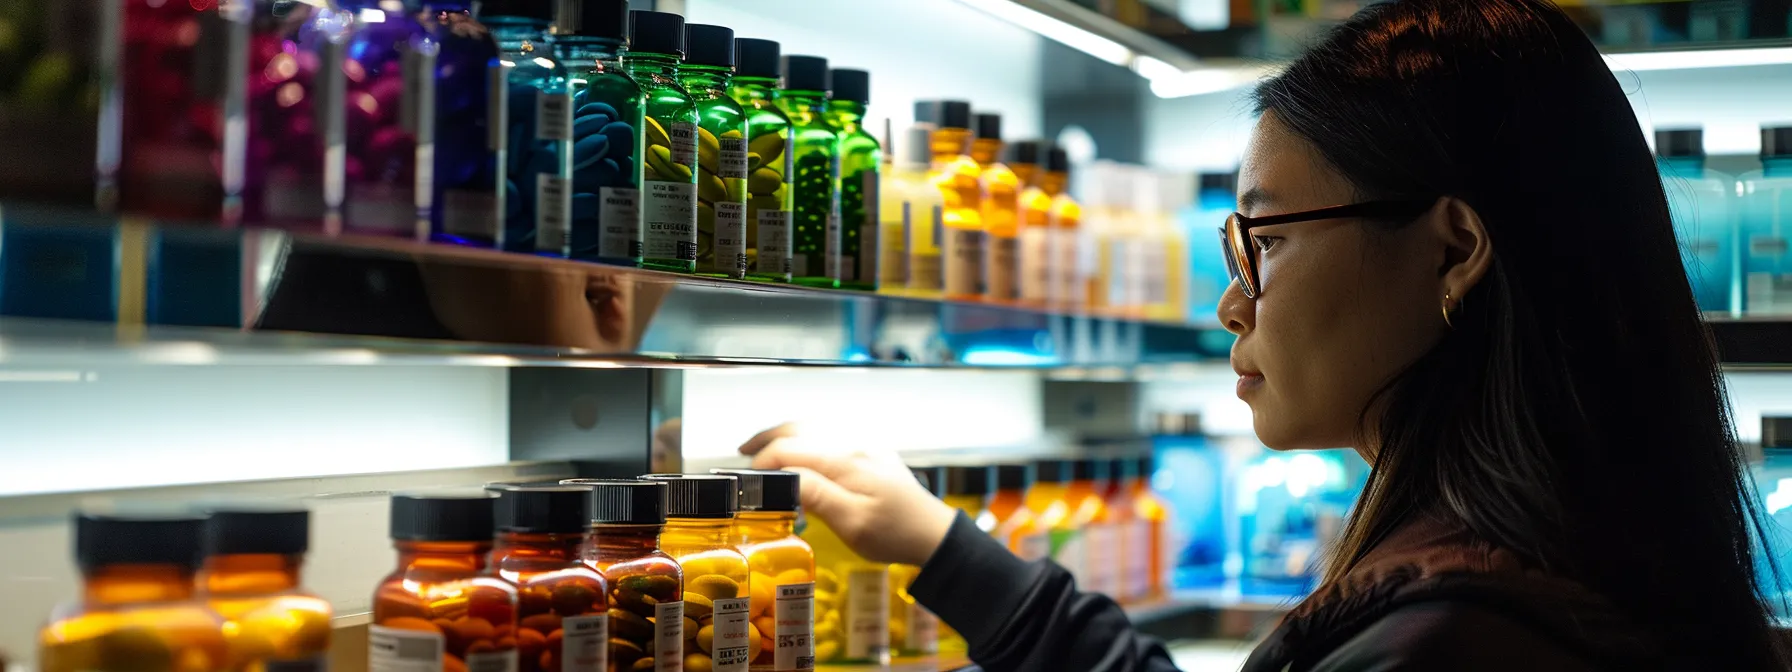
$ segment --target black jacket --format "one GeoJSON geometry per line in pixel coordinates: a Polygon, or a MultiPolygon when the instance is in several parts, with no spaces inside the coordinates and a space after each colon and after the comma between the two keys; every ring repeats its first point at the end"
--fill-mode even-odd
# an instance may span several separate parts
{"type": "MultiPolygon", "coordinates": [[[[1435,525],[1415,524],[1385,540],[1345,579],[1320,590],[1293,609],[1251,655],[1244,672],[1292,671],[1499,670],[1552,671],[1661,669],[1657,647],[1605,601],[1574,584],[1520,568],[1514,557],[1435,525]]],[[[962,515],[910,588],[910,593],[968,640],[970,658],[988,672],[1095,672],[1168,671],[1176,669],[1162,643],[1134,631],[1122,609],[1106,596],[1078,592],[1069,573],[1051,562],[1022,562],[962,515]]]]}

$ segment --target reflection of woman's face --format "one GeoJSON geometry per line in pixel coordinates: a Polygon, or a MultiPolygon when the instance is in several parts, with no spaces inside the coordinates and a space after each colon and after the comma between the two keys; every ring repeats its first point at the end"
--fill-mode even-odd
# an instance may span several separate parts
{"type": "MultiPolygon", "coordinates": [[[[1441,336],[1438,278],[1443,263],[1421,247],[1423,227],[1409,226],[1394,230],[1356,220],[1324,220],[1252,228],[1253,242],[1260,246],[1260,296],[1249,300],[1234,282],[1222,296],[1217,317],[1237,338],[1230,359],[1240,375],[1238,395],[1252,407],[1255,429],[1262,443],[1276,450],[1356,446],[1359,421],[1375,392],[1432,347],[1441,336]]],[[[1264,115],[1254,132],[1239,175],[1240,213],[1250,216],[1290,213],[1361,201],[1350,184],[1330,167],[1308,142],[1287,130],[1271,112],[1264,115]]]]}
{"type": "Polygon", "coordinates": [[[528,265],[508,266],[469,264],[456,260],[438,262],[425,260],[420,263],[430,302],[439,320],[458,338],[465,340],[579,348],[606,353],[632,352],[629,305],[634,291],[618,271],[580,264],[528,265]]]}

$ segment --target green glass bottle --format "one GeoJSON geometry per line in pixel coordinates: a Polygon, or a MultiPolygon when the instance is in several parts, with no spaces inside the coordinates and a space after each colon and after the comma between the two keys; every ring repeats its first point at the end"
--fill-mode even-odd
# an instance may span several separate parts
{"type": "Polygon", "coordinates": [[[574,259],[638,267],[643,253],[639,200],[643,115],[641,86],[621,68],[620,52],[627,39],[628,13],[626,0],[583,0],[580,12],[566,11],[581,6],[563,2],[554,46],[556,55],[566,67],[573,96],[572,139],[573,181],[571,246],[574,259]]]}
{"type": "Polygon", "coordinates": [[[828,69],[826,58],[792,55],[781,58],[784,87],[776,92],[775,100],[791,121],[790,162],[786,167],[792,174],[793,198],[793,282],[807,286],[833,288],[839,286],[838,274],[840,243],[839,148],[837,135],[825,116],[828,69]]]}
{"type": "Polygon", "coordinates": [[[684,51],[684,22],[682,16],[661,12],[635,10],[630,12],[631,46],[623,58],[624,68],[642,87],[645,104],[641,207],[643,241],[642,268],[687,273],[693,273],[698,252],[697,235],[697,109],[677,78],[684,51]]]}
{"type": "Polygon", "coordinates": [[[878,289],[880,249],[880,205],[879,173],[883,158],[880,142],[863,126],[869,99],[869,72],[855,69],[833,69],[830,74],[830,96],[826,115],[838,134],[840,165],[840,259],[837,277],[844,288],[870,290],[878,289]]]}
{"type": "Polygon", "coordinates": [[[736,38],[736,72],[728,92],[746,113],[748,118],[747,255],[750,261],[749,278],[774,282],[790,282],[792,271],[792,243],[793,189],[790,181],[789,154],[785,152],[790,129],[789,119],[773,100],[780,76],[780,44],[769,40],[736,38]]]}
{"type": "Polygon", "coordinates": [[[695,273],[712,277],[744,278],[747,270],[746,235],[748,158],[746,113],[727,93],[735,63],[733,29],[714,25],[686,24],[686,58],[680,70],[680,81],[696,105],[698,120],[697,136],[698,150],[698,253],[695,273]]]}

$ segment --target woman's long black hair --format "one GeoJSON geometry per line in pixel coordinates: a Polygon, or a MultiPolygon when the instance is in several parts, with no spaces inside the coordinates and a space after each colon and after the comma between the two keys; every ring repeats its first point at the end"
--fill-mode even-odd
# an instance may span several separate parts
{"type": "Polygon", "coordinates": [[[1543,0],[1405,0],[1367,8],[1257,91],[1257,106],[1315,146],[1364,199],[1456,197],[1477,210],[1495,250],[1491,271],[1466,295],[1452,330],[1437,347],[1384,388],[1363,424],[1374,453],[1373,474],[1334,554],[1327,581],[1347,573],[1379,539],[1418,512],[1443,513],[1539,568],[1577,581],[1623,608],[1672,652],[1674,668],[1726,661],[1725,670],[1778,667],[1768,608],[1755,591],[1751,529],[1759,525],[1745,481],[1717,359],[1689,287],[1654,161],[1620,85],[1587,37],[1558,8],[1543,0]]]}

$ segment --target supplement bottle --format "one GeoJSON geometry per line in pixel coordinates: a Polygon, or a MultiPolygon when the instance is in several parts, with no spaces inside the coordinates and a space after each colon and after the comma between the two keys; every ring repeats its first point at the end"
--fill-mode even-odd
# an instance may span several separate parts
{"type": "Polygon", "coordinates": [[[1050,263],[1052,259],[1054,238],[1050,220],[1052,196],[1043,190],[1045,142],[1040,141],[1022,141],[1008,144],[1004,150],[1004,161],[1015,174],[1022,186],[1017,202],[1018,294],[1021,303],[1042,308],[1050,303],[1051,291],[1050,263]]]}
{"type": "Polygon", "coordinates": [[[840,164],[839,188],[840,210],[840,249],[837,262],[832,265],[843,288],[875,291],[879,286],[881,254],[880,199],[880,172],[884,159],[881,145],[865,126],[866,109],[869,102],[869,72],[855,69],[834,69],[830,71],[830,86],[827,116],[838,136],[840,164]]]}
{"type": "Polygon", "coordinates": [[[995,519],[995,525],[991,534],[1022,560],[1031,561],[1050,557],[1050,540],[1048,535],[1037,526],[1038,515],[1026,504],[1027,493],[1034,481],[1034,466],[1030,464],[1001,464],[993,467],[996,490],[990,499],[988,509],[995,519]]]}
{"type": "Polygon", "coordinates": [[[814,597],[815,557],[812,548],[797,535],[795,530],[799,508],[800,476],[795,472],[752,470],[716,470],[712,473],[734,476],[739,481],[740,509],[734,520],[733,541],[746,556],[750,567],[750,614],[765,641],[750,666],[754,672],[789,672],[813,668],[814,640],[823,635],[836,639],[840,633],[820,633],[815,630],[814,597]]]}
{"type": "Polygon", "coordinates": [[[434,83],[439,46],[420,21],[416,3],[397,3],[374,0],[342,0],[336,4],[356,17],[344,64],[347,76],[346,104],[343,227],[355,233],[427,240],[431,206],[434,141],[434,83]]]}
{"type": "Polygon", "coordinates": [[[664,482],[668,488],[667,522],[661,536],[661,547],[678,562],[683,573],[684,589],[685,665],[687,669],[746,672],[750,661],[763,651],[765,635],[751,622],[749,572],[747,561],[733,541],[732,526],[738,500],[738,483],[733,476],[682,474],[654,474],[641,477],[645,480],[664,482]]]}
{"type": "Polygon", "coordinates": [[[489,0],[481,4],[481,20],[492,32],[500,54],[491,64],[493,80],[502,77],[503,86],[493,86],[488,108],[492,110],[489,122],[502,128],[491,130],[506,177],[500,210],[503,218],[500,246],[503,250],[566,257],[570,234],[572,101],[566,69],[550,48],[548,28],[555,17],[551,0],[489,0]]]}
{"type": "MultiPolygon", "coordinates": [[[[912,565],[890,565],[889,630],[893,663],[898,665],[928,661],[939,652],[940,624],[937,617],[920,605],[908,590],[919,573],[920,568],[912,565]]],[[[945,491],[944,467],[929,466],[910,468],[919,483],[936,497],[944,498],[945,491]]]]}
{"type": "Polygon", "coordinates": [[[932,115],[938,127],[931,139],[934,178],[942,193],[944,203],[941,247],[944,266],[943,281],[945,298],[960,300],[979,300],[982,296],[986,282],[985,251],[987,229],[981,217],[982,167],[967,153],[971,144],[971,112],[969,103],[962,101],[936,101],[932,115]]]}
{"type": "Polygon", "coordinates": [[[98,672],[152,670],[208,671],[233,669],[220,615],[195,598],[195,576],[201,564],[203,520],[191,514],[145,512],[138,514],[77,513],[74,518],[75,558],[82,577],[82,597],[56,606],[38,637],[38,666],[44,672],[98,672]]]}
{"type": "Polygon", "coordinates": [[[574,17],[563,11],[554,44],[557,57],[568,70],[572,97],[572,150],[571,247],[573,258],[625,266],[640,265],[643,245],[639,207],[643,116],[641,86],[623,69],[621,54],[628,38],[628,12],[626,0],[584,0],[582,10],[574,17]]]}
{"type": "Polygon", "coordinates": [[[780,78],[780,44],[772,41],[746,38],[735,38],[736,72],[728,91],[748,117],[748,169],[747,252],[750,266],[749,277],[757,280],[788,283],[791,278],[791,243],[793,189],[791,184],[790,157],[786,152],[790,130],[789,119],[773,100],[780,78]]]}
{"type": "Polygon", "coordinates": [[[1700,311],[1727,314],[1740,311],[1741,292],[1733,292],[1733,270],[1735,266],[1735,224],[1733,217],[1734,179],[1707,168],[1702,129],[1656,130],[1656,158],[1668,199],[1676,236],[1679,240],[1683,264],[1700,311]]]}
{"type": "Polygon", "coordinates": [[[524,672],[607,672],[609,635],[607,585],[603,576],[582,561],[590,517],[590,488],[569,485],[565,486],[512,486],[499,488],[496,519],[497,541],[492,551],[492,562],[498,575],[516,585],[518,593],[518,621],[514,634],[520,659],[518,669],[524,672]]]}
{"type": "Polygon", "coordinates": [[[890,610],[891,569],[889,565],[869,561],[856,554],[819,518],[808,516],[800,537],[813,548],[816,560],[815,603],[815,661],[816,665],[861,664],[887,665],[890,661],[891,636],[889,618],[890,610]]]}
{"type": "Polygon", "coordinates": [[[1782,604],[1789,588],[1774,571],[1776,563],[1782,573],[1792,558],[1792,417],[1763,415],[1761,436],[1762,462],[1751,467],[1752,476],[1767,519],[1766,526],[1771,533],[1760,537],[1756,570],[1756,577],[1763,597],[1775,604],[1782,604]],[[1773,558],[1774,564],[1768,564],[1767,558],[1773,558]]]}
{"type": "Polygon", "coordinates": [[[908,129],[896,144],[891,172],[883,184],[885,192],[882,201],[886,262],[882,267],[887,281],[881,286],[917,296],[938,297],[942,287],[941,252],[939,242],[944,202],[940,191],[930,177],[931,150],[930,146],[932,131],[928,126],[918,125],[908,129]],[[901,283],[893,273],[896,268],[902,271],[901,283]]]}
{"type": "Polygon", "coordinates": [[[420,669],[456,672],[460,670],[493,672],[518,669],[517,606],[517,587],[497,576],[487,564],[493,547],[494,499],[488,492],[468,494],[396,494],[391,497],[390,534],[399,559],[396,569],[381,581],[373,596],[373,622],[369,630],[369,672],[407,672],[420,669]]]}
{"type": "Polygon", "coordinates": [[[207,556],[200,582],[207,603],[227,621],[225,632],[236,668],[247,670],[325,670],[331,638],[331,607],[327,601],[300,588],[300,568],[308,549],[310,513],[302,508],[260,508],[240,507],[213,509],[206,523],[207,556]]]}
{"type": "Polygon", "coordinates": [[[1738,242],[1743,310],[1751,315],[1792,315],[1792,126],[1762,127],[1762,170],[1747,174],[1742,179],[1744,213],[1738,242]]]}
{"type": "Polygon", "coordinates": [[[1138,517],[1137,485],[1139,480],[1137,459],[1133,457],[1116,457],[1108,460],[1109,478],[1104,493],[1104,501],[1119,543],[1118,588],[1117,600],[1128,605],[1146,601],[1151,597],[1153,560],[1149,521],[1138,517]]]}
{"type": "Polygon", "coordinates": [[[1000,114],[979,113],[974,116],[975,135],[970,154],[982,169],[980,177],[980,214],[986,230],[986,277],[985,300],[1009,304],[1020,299],[1020,291],[1019,198],[1024,184],[1014,169],[998,160],[1003,152],[1000,114]]]}
{"type": "Polygon", "coordinates": [[[253,2],[247,72],[246,159],[243,176],[243,221],[251,225],[339,233],[344,155],[345,77],[343,69],[347,41],[354,22],[347,10],[267,0],[253,2]]]}
{"type": "Polygon", "coordinates": [[[1081,534],[1084,557],[1082,563],[1084,573],[1081,588],[1116,598],[1120,596],[1120,534],[1103,494],[1108,486],[1108,463],[1105,459],[1083,458],[1073,462],[1073,480],[1069,485],[1067,498],[1071,506],[1069,522],[1082,530],[1081,534]]]}
{"type": "Polygon", "coordinates": [[[1177,535],[1169,505],[1158,493],[1153,484],[1155,472],[1155,457],[1149,453],[1134,458],[1134,472],[1136,476],[1131,483],[1134,524],[1143,528],[1148,556],[1147,583],[1143,596],[1144,600],[1158,600],[1168,597],[1171,576],[1179,553],[1179,546],[1174,542],[1177,535]]]}
{"type": "Polygon", "coordinates": [[[694,272],[698,250],[697,231],[697,110],[679,80],[679,67],[685,53],[683,17],[663,12],[634,10],[630,12],[631,44],[623,59],[624,66],[642,87],[645,103],[641,209],[644,245],[642,266],[651,269],[687,273],[694,272]]]}
{"type": "Polygon", "coordinates": [[[775,101],[790,120],[790,163],[786,167],[793,186],[793,282],[807,286],[833,288],[840,284],[830,269],[838,262],[840,246],[840,175],[842,167],[837,134],[826,118],[826,93],[829,88],[827,60],[818,56],[782,56],[783,87],[777,91],[775,101]]]}
{"type": "Polygon", "coordinates": [[[1085,575],[1082,529],[1073,522],[1074,503],[1070,497],[1069,486],[1072,481],[1073,460],[1052,458],[1035,461],[1036,482],[1027,490],[1025,505],[1031,510],[1038,512],[1037,527],[1047,538],[1047,555],[1071,574],[1076,580],[1080,589],[1087,590],[1085,575]]]}
{"type": "Polygon", "coordinates": [[[698,186],[698,238],[697,275],[744,279],[748,266],[746,254],[746,213],[748,194],[747,115],[728,93],[735,66],[734,32],[729,28],[689,23],[685,27],[687,55],[680,73],[681,82],[692,98],[697,110],[698,186]]]}
{"type": "Polygon", "coordinates": [[[424,25],[440,48],[436,59],[434,125],[435,132],[431,239],[436,242],[490,248],[497,244],[502,218],[500,193],[507,181],[496,155],[504,122],[491,104],[490,67],[499,52],[491,30],[471,14],[472,0],[427,0],[423,14],[424,25]]]}
{"type": "Polygon", "coordinates": [[[586,551],[586,563],[603,573],[609,587],[610,666],[615,670],[652,670],[656,672],[678,672],[684,669],[685,615],[680,567],[672,557],[660,550],[659,536],[666,519],[667,487],[660,481],[572,479],[578,485],[591,488],[591,538],[586,551]]]}
{"type": "Polygon", "coordinates": [[[1066,191],[1070,178],[1068,155],[1062,148],[1054,146],[1047,151],[1044,175],[1040,183],[1043,190],[1052,198],[1049,222],[1054,233],[1052,242],[1053,256],[1047,270],[1052,279],[1054,305],[1061,310],[1080,311],[1089,307],[1095,279],[1089,270],[1093,263],[1084,258],[1091,247],[1082,229],[1083,207],[1066,191]]]}
{"type": "Polygon", "coordinates": [[[1180,213],[1181,225],[1188,243],[1189,275],[1187,313],[1193,319],[1203,319],[1216,313],[1220,297],[1231,282],[1219,238],[1214,232],[1237,209],[1236,186],[1237,173],[1199,173],[1196,178],[1196,197],[1194,203],[1180,213]]]}
{"type": "Polygon", "coordinates": [[[1307,594],[1316,584],[1319,553],[1331,543],[1341,528],[1351,490],[1341,451],[1304,451],[1288,454],[1267,451],[1247,463],[1237,474],[1238,520],[1243,561],[1240,583],[1243,594],[1254,596],[1287,597],[1307,594]]]}

